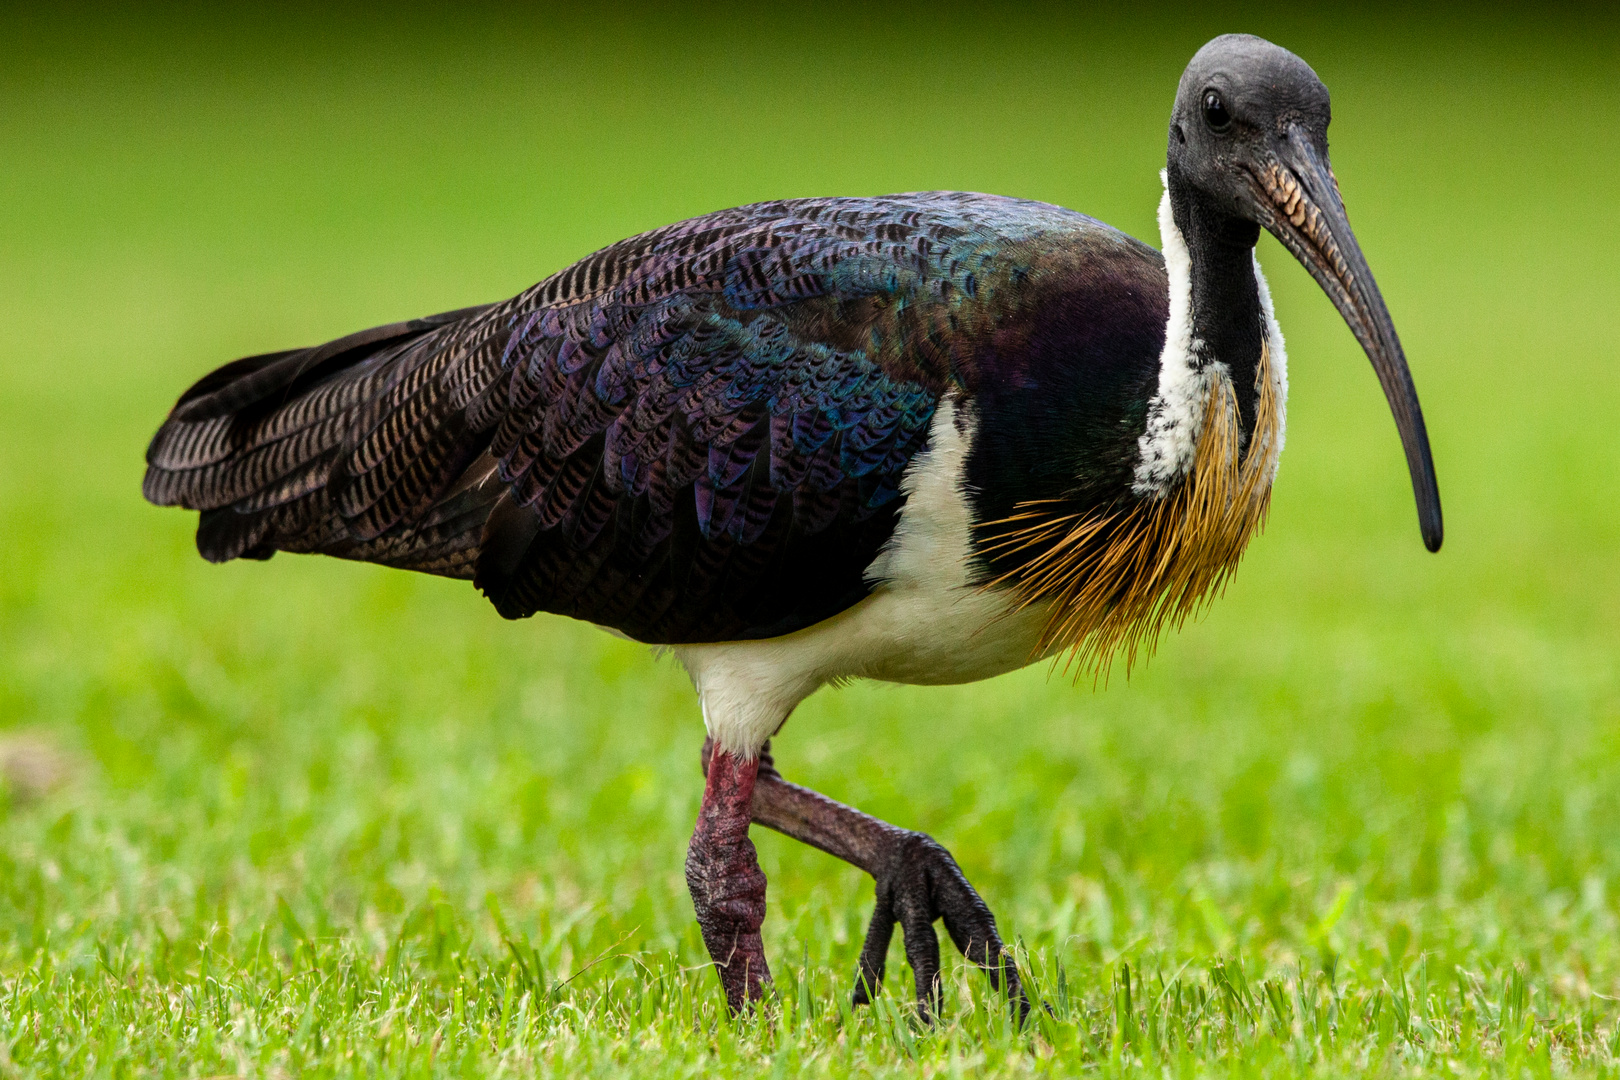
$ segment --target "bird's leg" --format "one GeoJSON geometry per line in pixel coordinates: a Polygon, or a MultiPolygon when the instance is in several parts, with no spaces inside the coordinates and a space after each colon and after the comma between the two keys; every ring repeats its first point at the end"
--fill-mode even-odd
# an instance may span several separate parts
{"type": "MultiPolygon", "coordinates": [[[[919,1008],[926,1019],[939,1011],[941,995],[939,945],[932,923],[940,918],[956,947],[1004,989],[1020,1022],[1030,1010],[1014,961],[998,935],[994,917],[946,849],[926,834],[901,829],[830,799],[810,789],[785,781],[775,769],[768,742],[761,751],[750,806],[751,820],[851,863],[876,879],[876,902],[857,968],[854,1004],[867,1004],[880,987],[894,924],[901,925],[906,952],[915,976],[919,1008]]],[[[703,759],[711,780],[723,754],[710,759],[711,742],[704,742],[703,759]]]]}
{"type": "Polygon", "coordinates": [[[763,984],[770,980],[760,932],[765,912],[766,879],[758,863],[755,848],[748,836],[751,800],[754,794],[760,761],[721,751],[710,758],[706,751],[706,788],[686,859],[685,873],[706,948],[714,962],[734,1015],[762,996],[763,984]]]}

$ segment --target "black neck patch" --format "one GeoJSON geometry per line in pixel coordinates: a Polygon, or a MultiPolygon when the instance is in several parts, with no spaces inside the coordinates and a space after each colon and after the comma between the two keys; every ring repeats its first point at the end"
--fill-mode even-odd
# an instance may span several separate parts
{"type": "Polygon", "coordinates": [[[1217,361],[1228,366],[1239,408],[1245,443],[1252,437],[1256,420],[1257,370],[1263,349],[1264,320],[1252,258],[1260,226],[1220,209],[1215,200],[1186,183],[1172,166],[1166,177],[1173,217],[1186,242],[1191,262],[1192,315],[1196,360],[1201,363],[1217,361]]]}

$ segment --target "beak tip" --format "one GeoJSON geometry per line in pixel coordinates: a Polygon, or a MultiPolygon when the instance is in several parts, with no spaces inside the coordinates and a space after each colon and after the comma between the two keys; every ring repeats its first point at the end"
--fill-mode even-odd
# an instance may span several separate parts
{"type": "Polygon", "coordinates": [[[1442,546],[1444,535],[1443,525],[1437,514],[1434,519],[1422,521],[1423,542],[1428,552],[1433,553],[1438,553],[1442,546]]]}

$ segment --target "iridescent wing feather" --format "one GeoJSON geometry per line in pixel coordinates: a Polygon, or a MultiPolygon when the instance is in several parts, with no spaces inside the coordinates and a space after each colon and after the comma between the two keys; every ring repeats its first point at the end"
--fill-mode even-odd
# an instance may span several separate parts
{"type": "Polygon", "coordinates": [[[924,447],[939,395],[970,380],[975,353],[1015,291],[994,299],[1004,253],[1025,238],[1090,220],[1046,205],[956,192],[878,198],[799,200],[735,208],[631,238],[583,260],[506,303],[383,327],[310,349],[241,360],[206,377],[183,396],[149,448],[145,493],[152,502],[201,510],[197,545],[212,561],[314,551],[474,580],[508,618],[551,610],[615,628],[642,641],[672,643],[772,636],[810,625],[856,602],[872,588],[863,573],[894,528],[906,464],[924,447]]]}

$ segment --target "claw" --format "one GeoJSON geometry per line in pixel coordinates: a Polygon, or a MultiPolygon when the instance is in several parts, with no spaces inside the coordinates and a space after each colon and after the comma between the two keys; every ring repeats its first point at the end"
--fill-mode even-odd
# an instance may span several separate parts
{"type": "Polygon", "coordinates": [[[853,1001],[855,1005],[868,1005],[881,988],[885,970],[887,953],[892,937],[895,921],[890,894],[880,885],[877,891],[877,898],[859,959],[853,1001]]]}

